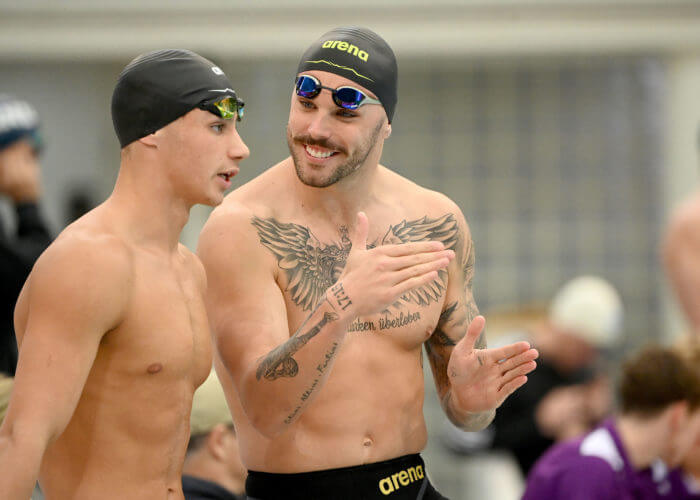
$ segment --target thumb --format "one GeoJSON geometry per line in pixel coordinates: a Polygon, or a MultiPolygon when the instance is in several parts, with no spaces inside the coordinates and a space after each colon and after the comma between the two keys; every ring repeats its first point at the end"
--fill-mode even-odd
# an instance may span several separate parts
{"type": "Polygon", "coordinates": [[[483,330],[485,326],[485,319],[482,315],[478,315],[472,320],[467,329],[467,333],[458,343],[455,349],[460,348],[460,349],[473,350],[477,339],[483,330]]]}
{"type": "Polygon", "coordinates": [[[353,250],[358,249],[362,250],[366,250],[367,246],[368,227],[369,225],[367,215],[363,212],[358,212],[356,220],[356,225],[354,233],[351,241],[353,250]]]}

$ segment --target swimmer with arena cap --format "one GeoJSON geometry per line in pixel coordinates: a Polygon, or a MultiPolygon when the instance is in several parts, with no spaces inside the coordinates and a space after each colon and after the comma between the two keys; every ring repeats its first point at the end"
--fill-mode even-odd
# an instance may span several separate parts
{"type": "Polygon", "coordinates": [[[105,202],[67,227],[38,260],[20,295],[14,314],[20,354],[12,397],[0,434],[0,499],[29,499],[37,477],[47,499],[183,499],[181,473],[189,432],[189,418],[194,390],[208,377],[213,359],[203,293],[207,282],[198,258],[177,241],[193,204],[219,205],[248,150],[235,128],[244,107],[221,68],[191,51],[169,49],[146,53],[131,61],[120,75],[112,97],[112,117],[121,148],[121,164],[114,191],[105,202]]]}
{"type": "Polygon", "coordinates": [[[469,228],[459,207],[445,196],[419,186],[379,164],[384,142],[390,135],[397,101],[397,63],[392,49],[381,37],[366,28],[340,27],[321,36],[302,56],[294,79],[290,78],[291,108],[286,132],[291,155],[229,195],[210,217],[200,237],[198,251],[208,276],[207,306],[217,346],[217,367],[237,428],[243,461],[249,470],[245,493],[252,499],[444,499],[429,483],[420,453],[428,438],[423,413],[424,390],[422,348],[424,344],[444,410],[452,421],[466,430],[483,429],[492,420],[496,407],[526,381],[526,374],[534,369],[537,352],[525,342],[487,350],[480,317],[472,293],[474,251],[469,228]]]}

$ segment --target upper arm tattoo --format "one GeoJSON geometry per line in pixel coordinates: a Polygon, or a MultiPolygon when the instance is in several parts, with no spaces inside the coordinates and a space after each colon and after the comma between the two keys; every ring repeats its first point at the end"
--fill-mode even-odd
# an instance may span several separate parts
{"type": "MultiPolygon", "coordinates": [[[[480,313],[474,299],[472,286],[473,284],[475,261],[475,251],[472,238],[464,245],[464,254],[462,259],[462,263],[464,286],[464,292],[466,303],[466,320],[467,326],[480,313]]],[[[475,348],[483,349],[487,347],[484,330],[475,342],[475,348]]]]}
{"type": "MultiPolygon", "coordinates": [[[[340,227],[340,241],[328,244],[321,243],[308,227],[293,223],[282,223],[273,218],[264,219],[254,216],[251,221],[257,230],[261,243],[276,255],[279,267],[285,271],[288,283],[287,289],[293,302],[304,310],[310,310],[324,298],[326,290],[335,283],[345,267],[351,246],[347,228],[340,227]]],[[[441,241],[447,249],[452,249],[458,244],[459,230],[454,214],[449,213],[436,218],[425,217],[410,221],[405,220],[395,225],[391,225],[383,237],[367,247],[371,248],[381,245],[433,240],[441,241]]],[[[437,279],[421,287],[412,290],[401,297],[400,301],[414,303],[422,307],[438,301],[446,289],[447,275],[446,270],[439,270],[437,279]]]]}

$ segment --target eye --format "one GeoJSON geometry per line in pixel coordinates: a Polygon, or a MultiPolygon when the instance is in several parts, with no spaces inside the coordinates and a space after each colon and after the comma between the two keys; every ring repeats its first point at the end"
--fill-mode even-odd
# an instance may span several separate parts
{"type": "Polygon", "coordinates": [[[225,124],[221,123],[216,123],[210,126],[216,133],[222,133],[225,127],[225,124]]]}
{"type": "Polygon", "coordinates": [[[358,114],[354,111],[343,108],[339,108],[339,109],[336,114],[340,117],[345,118],[353,118],[358,116],[358,114]]]}
{"type": "Polygon", "coordinates": [[[303,98],[299,98],[299,102],[302,107],[308,109],[312,109],[314,106],[313,102],[311,100],[303,98]]]}

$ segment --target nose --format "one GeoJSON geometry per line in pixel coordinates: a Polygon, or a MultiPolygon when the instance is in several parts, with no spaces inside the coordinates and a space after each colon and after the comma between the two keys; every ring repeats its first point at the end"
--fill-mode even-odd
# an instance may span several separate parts
{"type": "Polygon", "coordinates": [[[241,137],[238,131],[235,127],[231,127],[233,130],[233,135],[228,154],[230,158],[239,161],[249,157],[250,153],[249,149],[241,137]]]}
{"type": "Polygon", "coordinates": [[[322,110],[317,110],[310,119],[307,130],[308,134],[311,138],[321,140],[328,139],[331,135],[331,129],[328,114],[321,111],[322,110]]]}

